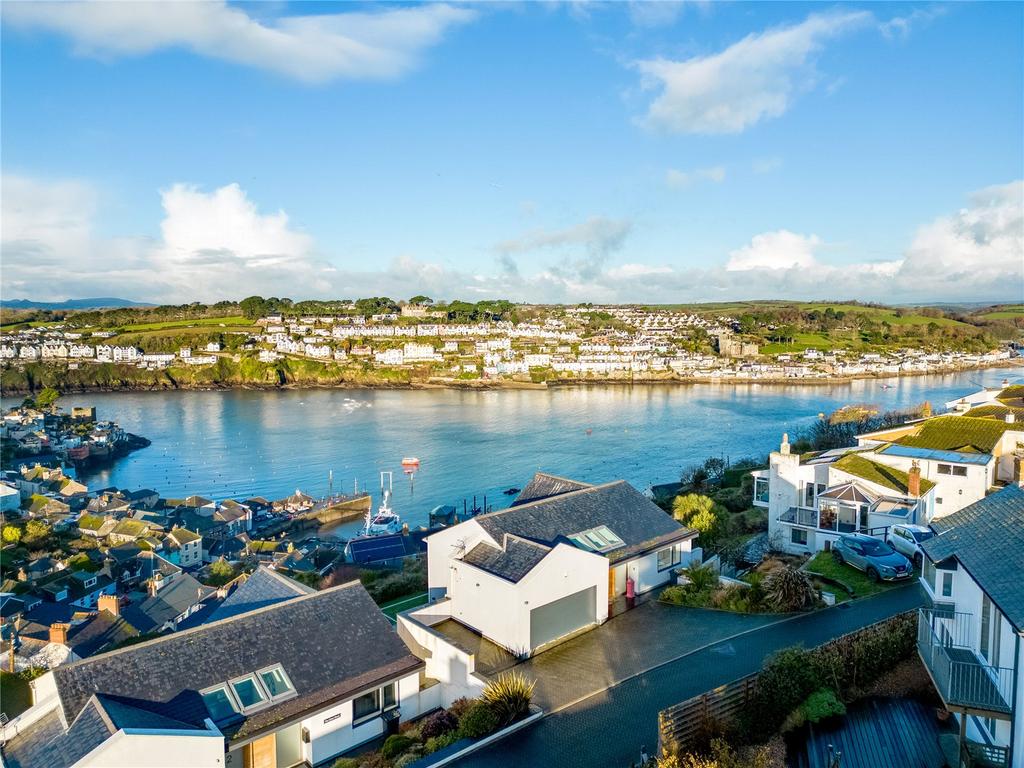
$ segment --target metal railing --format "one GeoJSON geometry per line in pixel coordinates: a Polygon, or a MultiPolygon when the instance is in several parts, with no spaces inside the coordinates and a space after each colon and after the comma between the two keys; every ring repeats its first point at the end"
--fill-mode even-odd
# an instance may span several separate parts
{"type": "Polygon", "coordinates": [[[947,705],[991,713],[1012,714],[1012,700],[1014,669],[991,666],[978,657],[971,644],[973,625],[973,615],[945,610],[922,608],[919,612],[917,647],[921,658],[930,671],[940,695],[947,705]]]}
{"type": "Polygon", "coordinates": [[[975,742],[966,741],[962,743],[961,754],[961,764],[967,768],[1010,768],[1010,753],[1007,747],[997,746],[975,742]]]}

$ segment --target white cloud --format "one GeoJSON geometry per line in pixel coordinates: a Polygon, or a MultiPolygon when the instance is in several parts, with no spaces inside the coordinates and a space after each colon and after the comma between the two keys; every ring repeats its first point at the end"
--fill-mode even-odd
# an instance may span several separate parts
{"type": "Polygon", "coordinates": [[[305,295],[322,295],[330,290],[333,268],[315,258],[312,238],[293,229],[285,212],[262,214],[236,183],[207,193],[181,183],[161,192],[164,215],[161,225],[162,238],[157,242],[144,238],[99,239],[91,232],[97,194],[87,183],[66,181],[51,182],[4,176],[2,251],[4,292],[42,299],[122,294],[125,298],[157,300],[161,302],[207,300],[262,292],[280,294],[282,286],[305,295]]]}
{"type": "Polygon", "coordinates": [[[631,0],[627,5],[630,20],[635,26],[647,28],[666,26],[674,24],[682,13],[686,3],[670,0],[631,0]]]}
{"type": "Polygon", "coordinates": [[[815,262],[815,251],[821,244],[821,240],[815,235],[807,236],[784,230],[755,235],[749,244],[731,252],[725,268],[728,271],[742,271],[758,269],[775,270],[812,267],[815,262]]]}
{"type": "Polygon", "coordinates": [[[736,134],[764,119],[778,117],[788,109],[796,93],[812,87],[816,80],[814,64],[816,55],[827,40],[869,22],[872,18],[869,12],[846,12],[823,15],[812,15],[800,24],[773,28],[759,34],[752,34],[718,53],[678,61],[662,58],[638,61],[633,64],[641,72],[643,88],[659,90],[642,121],[648,127],[665,132],[695,134],[736,134]]]}
{"type": "Polygon", "coordinates": [[[502,244],[495,252],[510,261],[512,268],[478,273],[420,260],[411,254],[375,254],[375,262],[386,266],[353,267],[340,258],[334,264],[321,261],[313,238],[297,228],[282,211],[262,212],[236,184],[207,192],[185,185],[173,185],[162,193],[164,212],[160,238],[100,239],[94,233],[92,214],[99,196],[87,183],[3,178],[2,295],[12,298],[60,299],[110,295],[172,303],[242,297],[255,294],[308,298],[383,295],[406,297],[422,292],[440,298],[502,297],[531,302],[633,302],[664,303],[762,298],[821,299],[853,298],[889,302],[976,301],[1018,300],[1024,292],[1024,180],[987,188],[971,195],[966,208],[923,224],[904,251],[886,259],[840,263],[830,257],[822,236],[782,229],[760,233],[722,257],[689,253],[705,265],[700,267],[648,263],[628,246],[631,222],[599,216],[562,229],[536,230],[502,244]],[[548,265],[528,270],[515,265],[514,255],[550,255],[548,265]]]}
{"type": "Polygon", "coordinates": [[[77,54],[99,57],[142,55],[166,48],[182,47],[201,55],[272,71],[307,82],[320,82],[339,79],[395,78],[415,68],[423,50],[440,42],[447,30],[475,19],[476,11],[446,4],[427,4],[409,7],[390,7],[382,11],[283,16],[265,23],[224,2],[87,2],[79,1],[4,3],[3,23],[25,29],[40,29],[60,33],[72,39],[77,54]]]}
{"type": "Polygon", "coordinates": [[[668,186],[674,188],[680,188],[688,186],[696,182],[705,181],[720,183],[726,179],[726,170],[722,165],[689,171],[681,171],[674,169],[669,169],[666,173],[665,181],[668,186]]]}
{"type": "Polygon", "coordinates": [[[929,8],[916,8],[906,16],[892,18],[879,24],[879,29],[885,37],[891,39],[895,38],[906,39],[910,34],[913,27],[923,24],[927,24],[946,13],[946,9],[941,6],[934,6],[929,8]]]}

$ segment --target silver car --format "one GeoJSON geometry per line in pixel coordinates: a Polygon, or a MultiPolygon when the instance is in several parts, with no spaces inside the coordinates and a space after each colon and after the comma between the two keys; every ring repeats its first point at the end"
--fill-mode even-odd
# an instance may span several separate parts
{"type": "Polygon", "coordinates": [[[910,524],[894,525],[890,527],[887,542],[896,550],[911,560],[915,566],[921,566],[923,555],[920,544],[935,536],[935,532],[925,526],[910,524]]]}
{"type": "Polygon", "coordinates": [[[862,534],[848,534],[839,537],[832,549],[834,557],[839,563],[845,563],[862,571],[874,581],[891,581],[909,578],[913,575],[913,566],[909,560],[884,541],[862,534]]]}

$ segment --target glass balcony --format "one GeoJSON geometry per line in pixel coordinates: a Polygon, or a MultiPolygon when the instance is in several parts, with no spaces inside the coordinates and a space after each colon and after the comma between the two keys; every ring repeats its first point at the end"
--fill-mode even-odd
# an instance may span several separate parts
{"type": "Polygon", "coordinates": [[[818,526],[818,515],[816,510],[802,507],[792,507],[780,515],[779,520],[780,522],[793,524],[813,528],[818,526]]]}
{"type": "Polygon", "coordinates": [[[990,665],[978,656],[972,646],[975,625],[973,615],[942,609],[922,608],[919,613],[918,637],[917,644],[920,656],[929,670],[941,697],[948,707],[959,708],[992,717],[1009,716],[1013,713],[1012,701],[1014,670],[990,665]]]}

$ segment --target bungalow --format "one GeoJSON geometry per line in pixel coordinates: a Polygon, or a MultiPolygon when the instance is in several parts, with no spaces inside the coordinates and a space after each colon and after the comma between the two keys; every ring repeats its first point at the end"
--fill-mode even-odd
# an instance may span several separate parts
{"type": "Polygon", "coordinates": [[[434,617],[442,614],[516,655],[529,655],[566,636],[602,623],[609,617],[609,604],[622,597],[643,593],[670,581],[674,569],[689,563],[696,532],[680,525],[651,501],[622,480],[595,486],[538,472],[510,508],[478,516],[427,537],[429,612],[434,617]]]}
{"type": "Polygon", "coordinates": [[[1024,765],[1024,590],[1019,579],[1024,568],[1024,491],[1015,483],[955,513],[932,522],[934,537],[922,543],[925,561],[921,582],[932,604],[919,612],[918,651],[947,709],[953,712],[959,726],[960,752],[963,764],[1005,767],[1024,765]]]}
{"type": "Polygon", "coordinates": [[[41,580],[36,585],[36,589],[45,600],[58,603],[65,603],[85,609],[94,609],[100,597],[105,594],[113,595],[116,591],[116,582],[104,573],[93,573],[86,571],[69,572],[66,568],[41,580]]]}
{"type": "Polygon", "coordinates": [[[412,718],[439,705],[439,686],[421,684],[423,662],[411,655],[359,582],[353,582],[322,591],[288,596],[278,601],[187,630],[60,667],[34,681],[35,705],[3,727],[2,759],[11,768],[44,765],[57,768],[121,765],[149,768],[187,765],[193,768],[285,767],[301,763],[318,766],[367,741],[396,730],[400,720],[412,718]]]}

